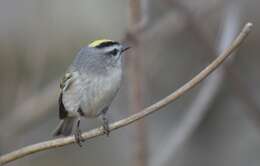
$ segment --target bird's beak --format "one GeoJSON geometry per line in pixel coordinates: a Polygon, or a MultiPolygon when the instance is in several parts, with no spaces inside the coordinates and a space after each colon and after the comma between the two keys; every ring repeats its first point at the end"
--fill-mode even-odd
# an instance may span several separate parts
{"type": "Polygon", "coordinates": [[[125,52],[127,50],[131,48],[132,47],[130,47],[126,44],[122,44],[122,51],[120,52],[125,52]]]}

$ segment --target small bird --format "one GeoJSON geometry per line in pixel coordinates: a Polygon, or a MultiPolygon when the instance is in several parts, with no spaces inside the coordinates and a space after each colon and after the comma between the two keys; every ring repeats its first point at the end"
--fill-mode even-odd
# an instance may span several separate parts
{"type": "Polygon", "coordinates": [[[52,135],[57,136],[61,135],[66,136],[71,135],[74,130],[76,142],[81,146],[82,140],[80,126],[80,117],[91,118],[102,117],[102,124],[105,134],[109,136],[109,129],[108,120],[106,114],[112,101],[116,95],[120,87],[122,75],[122,57],[123,53],[130,48],[125,44],[119,42],[106,39],[102,39],[100,40],[96,40],[81,49],[76,56],[73,62],[69,67],[60,84],[60,88],[61,90],[59,98],[59,114],[60,122],[52,135]]]}

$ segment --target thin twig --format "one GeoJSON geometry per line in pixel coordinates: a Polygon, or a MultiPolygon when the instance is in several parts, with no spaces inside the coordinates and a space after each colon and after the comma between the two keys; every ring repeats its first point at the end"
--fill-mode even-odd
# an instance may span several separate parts
{"type": "MultiPolygon", "coordinates": [[[[260,108],[258,104],[255,100],[256,97],[251,93],[250,94],[250,89],[246,84],[241,78],[240,73],[236,67],[235,65],[229,66],[223,66],[224,70],[228,73],[229,77],[226,78],[231,81],[232,85],[232,88],[235,88],[234,92],[244,101],[246,105],[248,105],[249,109],[243,109],[246,113],[247,114],[249,119],[253,122],[255,126],[259,128],[260,126],[260,111],[259,113],[260,108]]],[[[212,37],[208,32],[208,27],[203,26],[203,24],[198,24],[200,18],[195,16],[190,11],[189,13],[190,10],[183,5],[182,6],[180,2],[176,4],[187,14],[187,21],[190,25],[189,26],[193,27],[203,42],[204,45],[208,47],[213,56],[214,54],[217,55],[217,49],[213,48],[211,43],[209,42],[212,41],[212,37]]],[[[237,2],[236,0],[235,4],[231,2],[231,3],[230,7],[226,10],[231,11],[232,11],[232,14],[237,13],[239,12],[241,16],[241,8],[238,12],[235,7],[239,8],[244,5],[242,1],[237,2]],[[236,6],[239,5],[240,7],[236,6]]],[[[234,22],[237,19],[231,19],[230,21],[234,22]]],[[[223,45],[222,48],[223,50],[223,45]]]]}
{"type": "MultiPolygon", "coordinates": [[[[237,37],[225,51],[217,58],[210,64],[188,82],[174,92],[169,95],[156,103],[144,109],[138,113],[132,115],[128,117],[113,123],[109,125],[111,131],[128,125],[153,113],[157,111],[171,103],[183,95],[189,90],[199,83],[204,79],[212,72],[220,66],[224,61],[226,59],[231,56],[234,51],[240,46],[251,30],[253,25],[252,23],[247,23],[243,29],[237,37]]],[[[50,149],[64,146],[70,144],[75,143],[75,139],[74,136],[68,136],[70,137],[59,138],[39,143],[27,146],[9,153],[1,156],[0,159],[0,164],[2,165],[18,159],[34,153],[50,149]]],[[[103,127],[98,127],[100,128],[93,129],[89,131],[82,134],[82,138],[85,140],[88,140],[104,134],[103,127]]]]}
{"type": "MultiPolygon", "coordinates": [[[[226,73],[230,76],[226,78],[231,81],[232,85],[232,88],[236,89],[234,91],[243,101],[247,105],[249,109],[243,109],[243,110],[256,127],[259,128],[260,126],[260,114],[259,112],[260,108],[258,104],[255,100],[256,97],[251,93],[250,94],[250,89],[246,84],[241,78],[240,73],[234,64],[231,66],[232,65],[226,66],[228,65],[224,66],[223,67],[226,73]]],[[[178,1],[174,2],[175,7],[177,2],[178,9],[179,8],[181,8],[185,12],[187,20],[187,23],[189,23],[189,26],[193,28],[196,32],[205,46],[208,47],[209,51],[210,51],[211,55],[217,55],[218,52],[219,54],[219,50],[217,50],[212,46],[213,44],[209,41],[212,41],[213,37],[209,34],[208,29],[209,28],[202,25],[204,24],[198,24],[199,20],[201,20],[201,18],[197,16],[196,16],[186,7],[179,2],[178,1]]],[[[236,0],[235,4],[231,1],[229,6],[228,7],[227,12],[232,11],[231,15],[237,14],[235,15],[241,15],[241,6],[243,6],[243,2],[241,1],[237,2],[236,0]]],[[[232,18],[227,21],[232,22],[233,22],[237,20],[239,18],[232,18]]],[[[222,48],[223,49],[227,43],[221,46],[222,48]]],[[[230,35],[226,35],[226,38],[230,38],[230,35]]]]}
{"type": "MultiPolygon", "coordinates": [[[[159,148],[152,158],[152,165],[156,166],[158,165],[165,166],[169,160],[174,160],[174,158],[178,152],[184,144],[192,135],[198,127],[207,113],[208,113],[212,104],[217,97],[222,86],[225,78],[225,74],[224,66],[231,65],[232,59],[229,59],[228,63],[226,63],[220,67],[218,69],[213,75],[204,81],[200,90],[195,98],[187,110],[187,113],[179,124],[177,129],[173,128],[172,130],[168,132],[169,134],[166,138],[162,146],[159,147],[159,148]]],[[[224,14],[223,28],[221,31],[219,43],[217,45],[217,52],[212,52],[214,56],[222,52],[232,41],[237,33],[239,29],[240,21],[240,9],[232,3],[226,7],[226,14],[224,14]]],[[[189,21],[193,26],[196,31],[201,32],[198,34],[204,35],[198,26],[199,24],[196,22],[194,17],[190,10],[181,5],[183,4],[178,4],[182,10],[186,14],[189,21]]]]}

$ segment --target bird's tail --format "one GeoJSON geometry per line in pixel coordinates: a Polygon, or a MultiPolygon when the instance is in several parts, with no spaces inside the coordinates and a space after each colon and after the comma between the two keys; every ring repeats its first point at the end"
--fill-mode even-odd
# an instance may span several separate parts
{"type": "Polygon", "coordinates": [[[77,120],[77,118],[72,117],[68,117],[60,121],[58,125],[54,131],[53,134],[53,136],[59,136],[61,135],[66,136],[71,135],[72,132],[74,128],[75,124],[75,123],[77,120]]]}

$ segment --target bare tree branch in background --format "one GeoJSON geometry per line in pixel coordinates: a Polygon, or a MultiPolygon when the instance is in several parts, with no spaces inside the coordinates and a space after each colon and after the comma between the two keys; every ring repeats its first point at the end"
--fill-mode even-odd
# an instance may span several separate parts
{"type": "MultiPolygon", "coordinates": [[[[144,77],[142,65],[142,60],[143,58],[140,53],[140,49],[139,42],[137,34],[141,32],[145,27],[149,17],[148,10],[148,0],[130,0],[129,3],[130,20],[129,27],[129,31],[126,35],[126,39],[129,44],[133,47],[131,52],[128,54],[133,54],[126,57],[128,65],[128,76],[130,100],[130,106],[132,107],[133,113],[138,113],[144,106],[143,102],[144,100],[143,89],[142,84],[142,80],[144,77]]],[[[147,165],[147,145],[145,125],[143,119],[137,123],[136,127],[135,136],[133,141],[134,157],[133,161],[135,161],[133,165],[142,166],[147,165]]]]}
{"type": "MultiPolygon", "coordinates": [[[[49,83],[46,86],[42,91],[37,94],[39,95],[33,95],[26,99],[14,109],[12,113],[6,115],[3,121],[0,122],[0,124],[4,129],[8,129],[9,132],[3,136],[7,137],[16,133],[20,133],[26,129],[34,123],[45,117],[50,113],[51,109],[48,109],[56,103],[56,97],[54,97],[57,93],[57,86],[58,80],[54,80],[49,83]],[[10,126],[9,123],[11,121],[19,121],[20,126],[10,126]],[[49,103],[44,107],[36,107],[39,105],[35,103],[41,103],[39,102],[49,103]]],[[[145,37],[152,37],[152,34],[160,32],[162,34],[168,35],[168,33],[174,31],[173,33],[177,33],[181,31],[185,27],[187,23],[184,17],[176,12],[171,12],[165,15],[152,25],[148,27],[149,23],[148,4],[148,0],[141,0],[142,12],[142,21],[132,29],[129,29],[128,35],[127,37],[131,36],[135,36],[139,38],[139,43],[145,37]]],[[[123,40],[129,40],[128,38],[123,40]]],[[[133,39],[129,39],[132,41],[133,39]]]]}
{"type": "Polygon", "coordinates": [[[248,118],[259,131],[260,128],[260,108],[258,104],[259,103],[254,100],[257,99],[253,96],[252,91],[250,94],[250,88],[246,86],[246,84],[242,82],[242,81],[240,78],[241,76],[237,70],[234,70],[237,68],[231,67],[227,67],[227,74],[231,76],[227,78],[231,81],[229,82],[233,82],[232,86],[234,93],[236,93],[241,100],[247,105],[248,109],[243,109],[243,110],[248,117],[248,118]]]}
{"type": "MultiPolygon", "coordinates": [[[[252,23],[247,23],[237,37],[231,44],[227,49],[210,64],[188,82],[171,94],[163,99],[139,112],[132,115],[128,117],[113,123],[109,125],[111,131],[128,125],[149,115],[157,111],[171,103],[183,95],[189,90],[194,87],[204,79],[211,73],[221,65],[228,57],[232,56],[232,54],[242,43],[251,31],[252,27],[252,23]]],[[[28,146],[9,153],[4,155],[0,156],[0,164],[3,165],[10,162],[26,156],[34,153],[50,149],[59,147],[70,144],[75,143],[75,136],[70,136],[68,137],[55,139],[28,146]]],[[[91,139],[104,134],[103,128],[101,127],[89,131],[82,134],[82,138],[85,140],[91,139]]]]}
{"type": "MultiPolygon", "coordinates": [[[[43,119],[50,113],[51,109],[48,109],[56,103],[56,99],[55,95],[58,94],[57,91],[58,80],[54,80],[49,83],[46,86],[43,90],[36,95],[33,95],[26,99],[14,109],[12,113],[6,115],[6,117],[0,123],[0,124],[4,130],[10,131],[4,135],[6,139],[7,138],[15,133],[21,133],[35,122],[40,121],[38,120],[43,119]],[[44,107],[38,107],[40,102],[49,103],[44,107]],[[20,124],[16,126],[12,125],[10,126],[9,122],[13,122],[14,121],[20,124]]],[[[132,36],[137,36],[140,38],[139,42],[144,36],[148,37],[154,35],[150,35],[158,32],[159,31],[165,34],[165,35],[173,31],[172,27],[174,26],[174,33],[178,33],[182,30],[186,23],[184,18],[180,15],[175,12],[169,13],[164,16],[151,26],[148,26],[149,15],[147,14],[148,10],[146,6],[148,0],[142,0],[143,7],[142,11],[142,17],[143,21],[134,28],[129,30],[129,34],[135,34],[132,36]],[[176,27],[176,22],[178,23],[176,27]]]]}
{"type": "MultiPolygon", "coordinates": [[[[244,109],[245,112],[248,117],[253,123],[255,127],[260,128],[260,111],[259,113],[260,108],[257,102],[255,101],[257,97],[253,94],[248,86],[241,80],[241,76],[239,71],[236,71],[239,69],[232,65],[225,65],[227,66],[222,66],[222,67],[229,76],[229,77],[226,78],[231,82],[233,86],[231,86],[235,89],[234,91],[248,107],[250,109],[244,109]]],[[[219,50],[213,47],[212,41],[213,37],[209,34],[207,26],[198,22],[202,19],[201,18],[196,16],[191,12],[189,8],[186,7],[180,3],[177,3],[177,6],[184,11],[186,15],[188,20],[187,21],[193,28],[198,35],[203,43],[209,50],[212,54],[213,55],[217,55],[219,52],[219,50]]],[[[239,9],[240,11],[240,16],[242,11],[243,1],[239,0],[241,1],[231,1],[230,4],[232,5],[227,6],[227,12],[231,12],[232,11],[231,15],[238,15],[239,9]]],[[[235,22],[236,18],[232,19],[233,22],[235,22]]],[[[229,38],[228,35],[227,38],[229,38]]],[[[227,33],[230,34],[232,33],[227,33]]]]}
{"type": "Polygon", "coordinates": [[[50,111],[46,111],[57,102],[57,97],[58,91],[57,93],[58,87],[57,89],[58,81],[56,80],[47,85],[42,91],[38,94],[27,99],[23,103],[19,105],[9,114],[2,120],[0,124],[3,131],[9,131],[4,133],[5,138],[8,138],[16,133],[19,133],[29,126],[34,122],[37,121],[42,118],[46,117],[46,116],[49,112],[50,111]],[[15,122],[15,125],[10,125],[10,122],[15,122]]]}
{"type": "MultiPolygon", "coordinates": [[[[188,109],[186,114],[176,130],[175,128],[170,132],[169,136],[166,136],[166,140],[161,147],[152,158],[151,164],[155,166],[160,165],[164,166],[171,159],[176,156],[176,154],[183,144],[188,140],[199,125],[203,118],[210,109],[211,106],[218,94],[223,84],[225,77],[225,70],[223,64],[215,73],[215,74],[208,78],[203,84],[199,92],[193,101],[188,109]]],[[[223,28],[221,33],[221,37],[218,45],[217,52],[219,53],[223,51],[232,41],[239,28],[240,23],[240,11],[238,6],[231,3],[226,6],[226,12],[224,16],[225,18],[223,24],[223,28]]],[[[181,9],[185,10],[188,14],[187,18],[191,21],[193,16],[186,7],[181,6],[181,9]]],[[[227,62],[225,65],[231,65],[231,59],[228,64],[227,62]]],[[[213,54],[217,55],[214,51],[213,54]]],[[[179,7],[181,4],[179,2],[179,7]]],[[[192,23],[195,24],[197,25],[197,23],[192,23]]]]}
{"type": "MultiPolygon", "coordinates": [[[[57,91],[58,80],[54,80],[49,83],[37,95],[33,95],[26,99],[22,103],[15,107],[12,113],[6,115],[6,116],[0,123],[0,124],[4,130],[8,129],[9,132],[4,135],[7,137],[16,133],[20,133],[29,126],[33,123],[38,121],[43,118],[50,113],[51,109],[47,109],[57,103],[55,95],[58,94],[57,91]],[[14,126],[10,126],[9,122],[13,122],[13,121],[17,122],[21,125],[14,126]],[[44,107],[38,107],[40,102],[49,103],[44,107]]],[[[138,26],[133,30],[129,30],[129,34],[136,34],[133,36],[139,36],[139,38],[143,38],[145,36],[154,36],[150,34],[157,33],[162,30],[166,34],[173,31],[172,27],[173,23],[175,28],[173,33],[178,33],[185,26],[186,22],[182,21],[185,19],[180,15],[176,16],[177,13],[173,12],[166,15],[158,21],[153,25],[148,27],[147,25],[148,21],[148,17],[145,13],[143,17],[144,17],[146,21],[142,21],[139,26],[138,26]],[[177,27],[175,26],[177,21],[178,23],[177,27]],[[168,26],[170,22],[171,26],[168,26]]],[[[144,10],[147,11],[147,9],[144,10]]]]}
{"type": "MultiPolygon", "coordinates": [[[[248,117],[256,128],[260,129],[260,108],[257,102],[256,103],[256,98],[250,89],[246,84],[241,78],[240,72],[238,70],[235,65],[225,65],[227,66],[222,66],[226,73],[228,73],[229,77],[225,78],[228,79],[232,84],[232,88],[234,88],[234,93],[247,105],[249,109],[244,109],[245,112],[248,117]]],[[[207,26],[206,28],[204,24],[199,23],[200,18],[193,15],[189,10],[189,9],[179,3],[178,2],[178,7],[179,7],[186,13],[188,21],[193,28],[201,39],[204,45],[208,48],[211,53],[212,51],[212,55],[217,55],[219,51],[215,48],[212,45],[210,41],[212,41],[212,36],[208,33],[207,26]]],[[[231,11],[235,13],[238,13],[238,7],[240,10],[240,15],[242,15],[241,12],[243,4],[244,1],[234,1],[234,0],[230,2],[236,5],[229,5],[231,9],[226,9],[230,12],[231,11]],[[234,8],[237,7],[237,9],[234,8]]]]}

